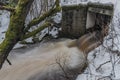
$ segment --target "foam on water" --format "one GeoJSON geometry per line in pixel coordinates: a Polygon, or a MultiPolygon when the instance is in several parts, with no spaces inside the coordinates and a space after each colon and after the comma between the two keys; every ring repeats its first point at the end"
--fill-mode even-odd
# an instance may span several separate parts
{"type": "Polygon", "coordinates": [[[68,39],[66,40],[64,42],[64,40],[57,42],[49,42],[45,43],[40,46],[33,49],[28,52],[24,53],[24,54],[19,52],[17,53],[12,54],[12,52],[9,57],[8,57],[12,63],[12,66],[9,66],[8,63],[5,63],[4,66],[0,72],[0,79],[5,80],[43,80],[39,77],[44,76],[45,76],[45,71],[50,72],[51,72],[58,69],[58,67],[56,65],[56,61],[59,60],[61,64],[64,64],[64,61],[67,66],[67,67],[74,68],[78,67],[83,64],[83,63],[85,60],[83,53],[82,55],[81,53],[77,47],[68,47],[69,44],[73,41],[75,40],[68,40],[68,39]]]}

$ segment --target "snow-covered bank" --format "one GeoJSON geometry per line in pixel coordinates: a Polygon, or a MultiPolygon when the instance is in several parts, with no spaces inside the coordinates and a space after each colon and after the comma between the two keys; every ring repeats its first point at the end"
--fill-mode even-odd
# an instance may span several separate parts
{"type": "Polygon", "coordinates": [[[120,5],[120,1],[118,0],[91,0],[93,2],[109,3],[113,3],[114,5],[114,13],[112,25],[110,27],[111,29],[109,30],[114,30],[112,29],[116,30],[109,33],[111,34],[106,38],[104,39],[108,39],[108,37],[117,35],[116,37],[112,37],[114,38],[110,40],[105,40],[104,44],[102,44],[107,46],[107,47],[111,45],[112,45],[112,40],[114,43],[113,51],[114,49],[116,52],[115,53],[111,52],[106,48],[105,48],[102,46],[99,47],[95,50],[90,53],[88,57],[88,61],[89,65],[85,72],[81,75],[79,75],[77,80],[120,80],[120,56],[117,56],[117,54],[119,55],[120,53],[118,52],[117,51],[118,50],[119,52],[120,48],[120,41],[119,43],[120,38],[119,33],[120,35],[119,31],[120,33],[120,25],[117,24],[119,24],[118,19],[120,19],[120,8],[119,10],[120,5]]]}
{"type": "MultiPolygon", "coordinates": [[[[89,65],[87,69],[86,69],[84,73],[78,76],[77,80],[120,80],[120,58],[119,58],[120,56],[117,56],[116,54],[109,51],[105,48],[102,46],[99,47],[95,50],[90,53],[88,57],[88,61],[89,65]]],[[[117,45],[112,49],[120,51],[118,50],[120,50],[120,44],[119,39],[120,41],[120,36],[119,37],[118,35],[120,35],[119,31],[120,31],[120,8],[119,10],[120,6],[120,0],[62,0],[62,5],[73,5],[83,3],[93,2],[97,3],[96,2],[105,4],[108,3],[108,4],[110,3],[114,4],[114,12],[113,21],[111,27],[112,29],[110,30],[114,29],[116,31],[111,32],[109,36],[108,37],[112,36],[110,35],[114,35],[118,34],[117,35],[117,37],[114,37],[113,42],[114,40],[114,45],[117,45]]],[[[112,39],[111,41],[105,40],[104,45],[106,45],[108,48],[108,45],[112,45],[112,39]],[[107,46],[106,44],[107,42],[107,46]]],[[[119,52],[115,52],[119,54],[119,52]]]]}

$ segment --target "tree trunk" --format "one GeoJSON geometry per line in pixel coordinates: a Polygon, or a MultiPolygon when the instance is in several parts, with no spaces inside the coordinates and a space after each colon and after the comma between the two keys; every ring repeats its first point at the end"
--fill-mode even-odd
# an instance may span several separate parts
{"type": "Polygon", "coordinates": [[[5,37],[4,41],[0,44],[0,67],[1,69],[2,65],[6,59],[9,53],[15,45],[20,39],[24,34],[24,32],[23,34],[25,20],[30,8],[30,7],[34,0],[19,0],[18,5],[16,7],[15,11],[11,13],[10,19],[10,23],[7,31],[5,37]]]}

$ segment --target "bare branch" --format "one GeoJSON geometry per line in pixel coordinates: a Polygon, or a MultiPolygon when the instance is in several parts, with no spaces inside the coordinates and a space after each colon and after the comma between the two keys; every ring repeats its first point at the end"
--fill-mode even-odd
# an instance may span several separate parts
{"type": "Polygon", "coordinates": [[[39,28],[33,31],[28,33],[21,38],[21,40],[23,40],[31,37],[35,35],[47,27],[51,26],[51,23],[47,22],[46,22],[41,26],[39,26],[39,28]]]}
{"type": "Polygon", "coordinates": [[[11,65],[13,64],[8,60],[10,59],[6,59],[6,60],[10,66],[11,65]]]}
{"type": "Polygon", "coordinates": [[[61,9],[59,5],[59,0],[56,0],[55,4],[49,11],[45,13],[41,16],[37,18],[34,18],[28,25],[25,29],[24,32],[27,32],[30,28],[31,27],[38,24],[42,21],[46,19],[48,17],[60,11],[61,9]],[[56,4],[56,8],[55,6],[56,4]],[[55,7],[55,8],[54,9],[54,7],[55,7]]]}
{"type": "Polygon", "coordinates": [[[96,68],[96,72],[97,71],[104,65],[110,62],[111,61],[107,61],[105,62],[101,64],[100,64],[98,68],[96,68]]]}
{"type": "Polygon", "coordinates": [[[0,10],[6,10],[12,12],[16,9],[15,8],[4,6],[0,5],[0,10]]]}

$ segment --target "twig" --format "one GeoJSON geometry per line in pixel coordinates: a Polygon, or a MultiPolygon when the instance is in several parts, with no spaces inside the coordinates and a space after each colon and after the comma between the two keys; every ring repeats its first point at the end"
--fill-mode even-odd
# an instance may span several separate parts
{"type": "Polygon", "coordinates": [[[13,65],[12,64],[7,58],[6,61],[7,61],[9,65],[13,65]]]}
{"type": "Polygon", "coordinates": [[[109,63],[111,61],[106,61],[105,63],[101,64],[100,65],[97,69],[96,67],[96,71],[100,69],[103,65],[109,63]]]}

